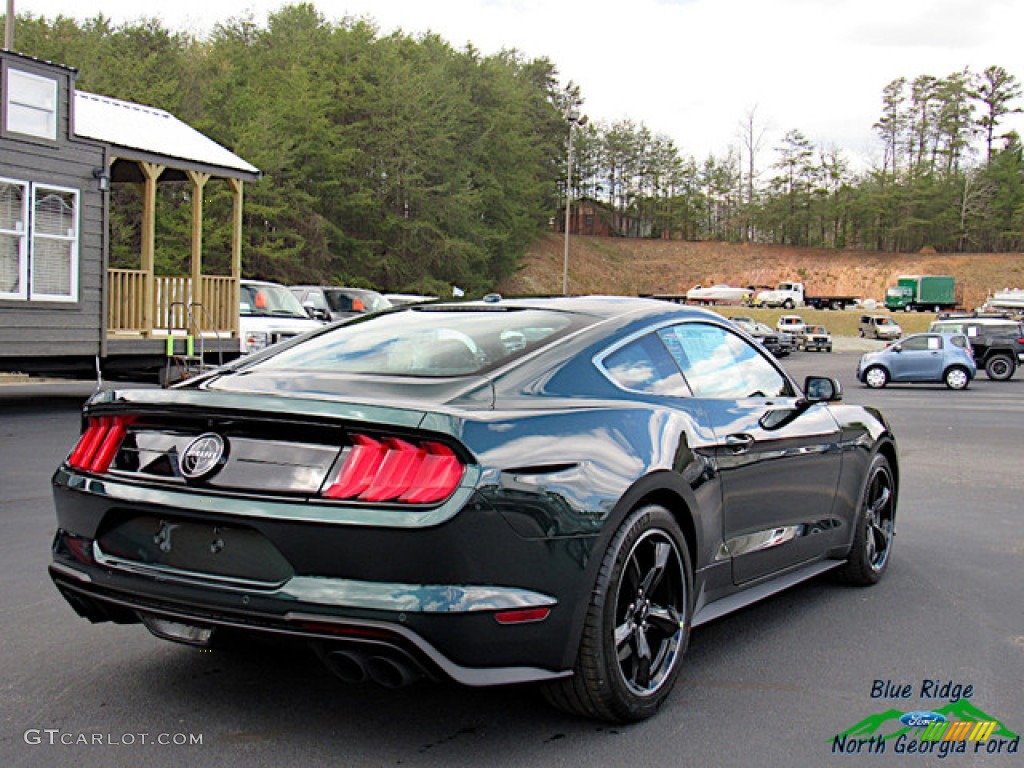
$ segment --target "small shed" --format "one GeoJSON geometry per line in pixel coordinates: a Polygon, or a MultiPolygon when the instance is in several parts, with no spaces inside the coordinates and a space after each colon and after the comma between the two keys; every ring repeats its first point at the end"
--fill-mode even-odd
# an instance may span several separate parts
{"type": "Polygon", "coordinates": [[[76,90],[74,69],[4,50],[0,52],[0,370],[35,372],[73,372],[92,369],[97,363],[109,372],[158,368],[168,355],[196,351],[212,362],[238,355],[238,288],[241,271],[243,183],[260,178],[258,169],[166,111],[76,90]],[[153,262],[156,242],[156,192],[158,184],[183,182],[190,186],[192,235],[190,275],[158,276],[153,262]],[[230,185],[233,229],[229,275],[210,275],[203,272],[203,189],[216,179],[230,185]],[[109,269],[110,188],[118,184],[139,185],[142,229],[138,268],[109,269]]]}
{"type": "MultiPolygon", "coordinates": [[[[570,234],[609,237],[650,238],[653,228],[651,224],[619,211],[604,203],[588,198],[584,198],[574,202],[570,210],[569,224],[570,234]]],[[[563,206],[555,218],[556,231],[565,232],[565,210],[563,206]]]]}

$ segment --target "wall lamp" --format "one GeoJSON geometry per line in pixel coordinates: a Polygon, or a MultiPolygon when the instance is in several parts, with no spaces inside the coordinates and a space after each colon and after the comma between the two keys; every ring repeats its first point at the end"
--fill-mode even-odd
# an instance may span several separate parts
{"type": "Polygon", "coordinates": [[[110,182],[110,176],[108,170],[103,167],[93,169],[93,176],[97,181],[99,190],[104,192],[109,190],[110,182]]]}

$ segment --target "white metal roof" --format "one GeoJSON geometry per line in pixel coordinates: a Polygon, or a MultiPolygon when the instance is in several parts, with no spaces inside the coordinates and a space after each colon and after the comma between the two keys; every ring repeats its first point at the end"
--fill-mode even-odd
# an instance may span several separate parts
{"type": "Polygon", "coordinates": [[[81,91],[75,91],[75,134],[113,145],[253,174],[259,174],[259,170],[227,149],[164,110],[81,91]]]}

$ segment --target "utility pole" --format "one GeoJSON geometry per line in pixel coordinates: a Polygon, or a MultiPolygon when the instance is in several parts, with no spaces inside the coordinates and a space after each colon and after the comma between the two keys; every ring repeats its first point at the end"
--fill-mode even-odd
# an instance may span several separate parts
{"type": "Polygon", "coordinates": [[[575,126],[584,126],[589,118],[581,115],[577,109],[570,108],[565,115],[569,127],[568,142],[568,150],[566,182],[566,196],[563,267],[562,296],[569,296],[569,248],[571,223],[570,216],[572,201],[571,181],[572,177],[573,149],[573,130],[575,126]]]}
{"type": "Polygon", "coordinates": [[[14,35],[15,17],[14,0],[7,0],[6,9],[5,25],[4,44],[4,48],[8,50],[13,50],[14,46],[14,35]]]}

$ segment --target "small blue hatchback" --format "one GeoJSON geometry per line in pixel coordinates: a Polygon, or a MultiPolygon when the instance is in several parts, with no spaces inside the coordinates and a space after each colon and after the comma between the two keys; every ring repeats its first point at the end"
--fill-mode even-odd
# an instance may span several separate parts
{"type": "Polygon", "coordinates": [[[864,354],[858,364],[857,379],[871,388],[881,388],[890,383],[944,383],[948,388],[956,390],[965,389],[976,374],[977,368],[968,339],[962,334],[923,333],[909,336],[890,344],[881,350],[864,354]]]}

